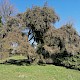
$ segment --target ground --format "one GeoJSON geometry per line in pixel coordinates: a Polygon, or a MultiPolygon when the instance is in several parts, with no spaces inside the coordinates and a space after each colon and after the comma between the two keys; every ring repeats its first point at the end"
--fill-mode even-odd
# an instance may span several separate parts
{"type": "MultiPolygon", "coordinates": [[[[29,65],[27,66],[23,65],[25,66],[21,66],[6,64],[0,64],[0,80],[80,80],[80,71],[71,69],[66,69],[68,68],[52,65],[29,65]]],[[[13,59],[16,60],[25,59],[27,58],[21,55],[19,56],[15,56],[2,60],[0,60],[0,63],[4,62],[6,60],[13,59]]]]}
{"type": "Polygon", "coordinates": [[[67,69],[63,67],[56,66],[52,65],[40,66],[38,65],[24,66],[8,65],[6,65],[0,64],[0,80],[80,80],[80,71],[75,70],[71,69],[67,69]]]}

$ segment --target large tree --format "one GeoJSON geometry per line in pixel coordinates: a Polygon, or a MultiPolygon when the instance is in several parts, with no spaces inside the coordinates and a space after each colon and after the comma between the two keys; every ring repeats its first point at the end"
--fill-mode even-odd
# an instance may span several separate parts
{"type": "Polygon", "coordinates": [[[30,40],[33,39],[35,39],[33,40],[39,43],[44,43],[43,40],[43,36],[45,32],[49,29],[50,26],[51,28],[51,24],[54,24],[57,20],[58,22],[59,18],[56,14],[54,10],[54,9],[51,8],[45,5],[42,7],[33,6],[30,10],[30,8],[28,9],[27,10],[23,15],[23,20],[28,28],[29,30],[28,37],[31,33],[32,34],[32,38],[31,36],[30,40]]]}

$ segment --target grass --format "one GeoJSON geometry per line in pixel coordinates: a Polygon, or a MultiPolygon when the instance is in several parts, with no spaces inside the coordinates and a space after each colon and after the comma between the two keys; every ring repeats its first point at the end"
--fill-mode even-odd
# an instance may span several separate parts
{"type": "Polygon", "coordinates": [[[12,59],[17,60],[22,59],[26,59],[26,57],[21,55],[17,55],[7,58],[0,60],[0,64],[1,63],[7,60],[12,59]]]}
{"type": "Polygon", "coordinates": [[[63,67],[60,67],[52,65],[41,66],[37,65],[27,66],[23,66],[9,65],[4,65],[0,64],[0,80],[80,80],[80,71],[67,69],[63,67]]]}
{"type": "Polygon", "coordinates": [[[13,59],[17,60],[22,59],[26,59],[27,57],[20,55],[16,55],[18,56],[13,56],[7,59],[13,59]]]}
{"type": "MultiPolygon", "coordinates": [[[[0,64],[0,80],[80,80],[80,71],[69,69],[65,69],[67,68],[51,65],[41,66],[37,65],[25,66],[9,65],[6,65],[0,64]]],[[[3,60],[0,61],[0,62],[10,59],[16,59],[14,60],[22,59],[26,59],[26,57],[22,56],[14,56],[7,59],[3,60]]]]}

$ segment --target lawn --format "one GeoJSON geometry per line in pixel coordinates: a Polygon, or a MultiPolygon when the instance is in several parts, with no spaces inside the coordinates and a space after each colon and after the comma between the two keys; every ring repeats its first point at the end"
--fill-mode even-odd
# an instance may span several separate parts
{"type": "Polygon", "coordinates": [[[52,65],[41,66],[37,65],[26,66],[22,66],[10,65],[6,65],[0,64],[0,80],[80,80],[80,71],[75,70],[67,69],[63,67],[56,66],[52,65]]]}

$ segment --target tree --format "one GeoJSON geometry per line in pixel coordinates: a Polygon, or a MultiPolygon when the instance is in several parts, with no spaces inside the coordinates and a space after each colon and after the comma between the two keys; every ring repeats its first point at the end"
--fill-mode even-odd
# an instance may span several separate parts
{"type": "Polygon", "coordinates": [[[2,18],[0,15],[0,28],[2,24],[1,18],[2,18]]]}
{"type": "Polygon", "coordinates": [[[11,2],[8,0],[2,0],[0,3],[0,15],[2,18],[3,23],[7,21],[8,17],[12,15],[14,11],[13,5],[9,3],[11,2]]]}
{"type": "Polygon", "coordinates": [[[39,7],[35,6],[30,9],[30,7],[23,15],[23,19],[26,24],[27,28],[28,26],[29,31],[28,35],[32,34],[32,36],[30,40],[33,39],[35,39],[33,40],[39,43],[44,43],[43,40],[43,36],[45,32],[49,29],[50,26],[51,28],[51,22],[53,24],[60,19],[58,18],[60,17],[58,17],[53,9],[48,7],[49,6],[44,5],[43,7],[39,7]]]}
{"type": "Polygon", "coordinates": [[[25,58],[31,59],[33,59],[31,60],[35,59],[36,53],[35,55],[35,51],[31,45],[29,44],[27,35],[26,34],[22,32],[22,27],[23,23],[22,25],[22,20],[19,19],[21,18],[14,17],[10,17],[5,25],[2,25],[5,27],[1,27],[0,30],[0,55],[6,55],[6,57],[9,57],[11,55],[17,55],[18,53],[18,55],[22,54],[23,55],[27,57],[25,58]],[[5,54],[6,53],[8,54],[5,54]]]}
{"type": "Polygon", "coordinates": [[[38,47],[37,52],[43,55],[44,58],[46,63],[51,63],[57,65],[61,65],[65,66],[69,68],[72,68],[80,70],[80,37],[76,31],[73,27],[73,25],[71,24],[65,24],[67,25],[63,25],[61,28],[57,29],[49,28],[47,32],[45,33],[43,37],[44,37],[43,40],[44,40],[44,44],[38,47]]]}

